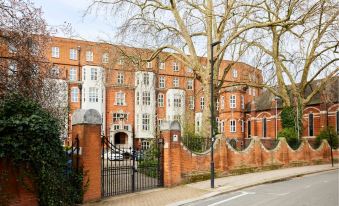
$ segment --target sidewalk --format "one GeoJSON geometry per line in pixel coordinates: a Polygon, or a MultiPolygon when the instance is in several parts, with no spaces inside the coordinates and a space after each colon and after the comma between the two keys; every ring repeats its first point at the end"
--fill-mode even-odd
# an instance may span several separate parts
{"type": "Polygon", "coordinates": [[[328,164],[324,165],[320,165],[288,168],[247,174],[235,176],[231,176],[215,179],[215,189],[210,189],[210,180],[185,185],[169,188],[162,188],[145,191],[123,195],[103,199],[99,202],[90,203],[84,205],[93,206],[106,206],[110,205],[129,206],[155,206],[166,205],[173,206],[180,205],[197,200],[202,199],[223,193],[239,190],[244,188],[261,184],[290,178],[313,173],[338,169],[337,163],[333,168],[328,164]]]}

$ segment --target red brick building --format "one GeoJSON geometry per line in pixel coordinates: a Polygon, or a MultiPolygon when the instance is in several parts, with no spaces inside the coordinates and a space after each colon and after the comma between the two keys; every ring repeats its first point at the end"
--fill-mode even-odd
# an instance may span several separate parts
{"type": "MultiPolygon", "coordinates": [[[[142,61],[136,57],[147,58],[152,51],[145,49],[132,48],[104,43],[84,41],[57,37],[53,37],[47,48],[46,52],[48,59],[53,65],[51,70],[62,80],[67,84],[67,102],[69,113],[68,125],[72,125],[71,114],[79,108],[88,109],[97,109],[103,118],[103,134],[109,137],[114,144],[126,147],[137,145],[147,147],[150,140],[158,135],[159,125],[163,120],[177,120],[181,121],[185,133],[185,127],[189,124],[194,128],[195,132],[200,132],[202,125],[202,111],[209,106],[205,105],[204,94],[201,84],[194,74],[192,70],[166,53],[162,53],[156,58],[150,62],[142,61]]],[[[240,86],[226,87],[232,83],[261,83],[263,78],[260,70],[243,63],[235,63],[227,74],[216,105],[219,132],[228,138],[242,139],[255,136],[275,138],[276,131],[281,129],[279,116],[281,105],[277,108],[278,118],[276,119],[275,101],[273,96],[267,92],[257,88],[240,86]]],[[[315,136],[326,124],[327,110],[329,123],[338,130],[338,97],[325,109],[319,94],[304,111],[304,128],[312,128],[311,131],[304,129],[304,136],[315,136]],[[314,126],[309,126],[309,121],[314,126]]],[[[224,60],[220,68],[219,77],[221,78],[224,68],[232,62],[224,60]]],[[[201,56],[201,64],[206,64],[207,59],[201,56]]],[[[68,126],[68,140],[73,130],[68,126]]],[[[338,88],[337,80],[333,87],[338,88]]]]}
{"type": "MultiPolygon", "coordinates": [[[[313,97],[306,107],[301,111],[296,112],[302,112],[303,116],[302,122],[303,126],[302,130],[303,132],[303,137],[310,138],[314,138],[324,129],[328,126],[334,127],[338,135],[339,131],[339,98],[338,94],[339,84],[339,78],[337,77],[326,85],[326,87],[313,97]]],[[[261,95],[257,97],[250,103],[247,106],[245,114],[246,118],[246,126],[245,137],[248,138],[255,136],[271,138],[276,138],[277,133],[282,129],[280,116],[282,109],[282,103],[280,99],[276,99],[274,95],[267,91],[263,91],[261,95]]],[[[306,91],[306,96],[311,93],[312,89],[317,86],[317,80],[310,85],[306,91]]]]}
{"type": "MultiPolygon", "coordinates": [[[[201,129],[202,117],[202,111],[209,106],[204,104],[204,96],[200,82],[196,79],[192,70],[164,53],[152,61],[139,64],[134,63],[129,56],[147,56],[151,51],[139,49],[113,46],[109,44],[75,40],[55,37],[51,41],[49,50],[47,54],[60,78],[68,82],[69,111],[70,115],[77,109],[82,108],[86,109],[93,108],[98,110],[103,116],[104,134],[110,137],[114,143],[126,146],[131,146],[134,138],[138,144],[148,145],[147,139],[156,137],[159,123],[164,120],[180,120],[183,124],[190,121],[197,132],[201,129]],[[122,55],[122,48],[126,52],[122,55]]],[[[220,132],[231,138],[240,138],[244,136],[244,125],[240,124],[239,119],[244,119],[245,105],[251,101],[256,96],[260,94],[260,90],[256,88],[245,90],[241,87],[225,88],[220,93],[220,97],[217,103],[218,119],[220,132]]],[[[225,85],[236,82],[262,82],[261,71],[243,63],[236,63],[226,77],[225,85]]],[[[225,68],[230,62],[225,60],[220,67],[225,68]]],[[[202,57],[200,62],[206,65],[207,59],[202,57]]],[[[222,68],[219,75],[222,76],[222,68]]],[[[71,134],[71,128],[69,128],[69,134],[71,134]]]]}

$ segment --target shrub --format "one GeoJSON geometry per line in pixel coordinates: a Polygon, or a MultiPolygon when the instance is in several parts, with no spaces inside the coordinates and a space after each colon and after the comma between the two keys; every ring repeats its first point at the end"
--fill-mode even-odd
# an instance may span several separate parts
{"type": "Polygon", "coordinates": [[[327,140],[330,145],[331,145],[333,149],[335,149],[339,148],[338,134],[337,136],[335,129],[332,127],[328,127],[324,129],[323,129],[320,133],[316,138],[316,144],[319,145],[320,145],[322,140],[325,139],[327,140]]]}
{"type": "Polygon", "coordinates": [[[295,115],[293,107],[284,107],[282,110],[281,115],[282,123],[282,127],[285,128],[294,128],[295,126],[295,115]]]}
{"type": "Polygon", "coordinates": [[[291,148],[296,149],[299,147],[300,143],[299,139],[298,141],[298,136],[296,131],[294,130],[296,129],[289,127],[291,128],[285,128],[278,133],[278,136],[279,138],[282,137],[286,138],[287,143],[288,143],[291,148]]]}
{"type": "Polygon", "coordinates": [[[29,177],[32,181],[34,190],[37,194],[40,205],[71,205],[82,200],[82,171],[78,174],[72,173],[67,175],[65,171],[67,163],[65,152],[60,139],[59,122],[50,114],[43,109],[35,102],[19,95],[14,94],[6,97],[0,102],[0,158],[8,159],[13,163],[16,168],[22,168],[26,163],[30,168],[18,179],[23,179],[24,176],[29,177]]]}
{"type": "Polygon", "coordinates": [[[139,151],[141,152],[141,156],[138,161],[139,161],[138,166],[139,171],[150,177],[156,178],[159,174],[158,169],[159,158],[160,152],[159,154],[159,149],[156,144],[156,143],[153,142],[148,150],[143,151],[139,151]]]}

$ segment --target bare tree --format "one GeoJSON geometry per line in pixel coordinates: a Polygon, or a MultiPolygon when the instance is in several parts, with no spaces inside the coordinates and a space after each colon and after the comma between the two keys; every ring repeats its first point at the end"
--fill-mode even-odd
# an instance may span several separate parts
{"type": "MultiPolygon", "coordinates": [[[[216,46],[214,53],[215,62],[214,66],[215,82],[213,82],[215,89],[215,97],[232,65],[230,64],[224,68],[219,68],[222,64],[222,60],[228,57],[235,61],[239,60],[244,53],[247,47],[242,44],[242,37],[245,38],[246,31],[255,28],[266,27],[270,25],[280,24],[289,18],[272,21],[262,14],[257,8],[264,6],[264,1],[258,1],[248,0],[243,1],[227,0],[205,1],[199,0],[93,0],[86,13],[95,11],[99,13],[103,11],[108,15],[120,22],[118,37],[122,37],[125,42],[133,43],[137,42],[144,47],[152,48],[153,52],[147,60],[153,59],[163,51],[167,51],[176,59],[185,65],[192,68],[197,78],[201,83],[205,91],[209,90],[211,65],[209,61],[202,63],[201,56],[205,56],[208,60],[211,59],[211,50],[210,45],[214,42],[221,41],[222,43],[216,46]],[[221,73],[220,83],[218,86],[217,75],[221,73]]],[[[210,113],[209,109],[203,110],[203,125],[209,125],[210,113]]],[[[204,92],[205,104],[209,106],[210,93],[204,92]]],[[[209,133],[209,127],[204,127],[203,134],[206,135],[209,133]]]]}
{"type": "Polygon", "coordinates": [[[275,81],[270,85],[252,85],[266,88],[274,94],[282,99],[285,106],[292,106],[300,103],[301,109],[310,102],[312,98],[324,88],[330,79],[338,75],[339,68],[338,65],[339,56],[336,50],[338,51],[339,39],[339,5],[338,1],[327,0],[315,1],[291,0],[266,0],[266,3],[260,8],[271,21],[275,21],[289,17],[288,21],[281,24],[253,30],[251,37],[245,40],[251,45],[256,47],[256,53],[264,54],[259,60],[266,70],[270,70],[271,78],[275,81]],[[311,83],[321,78],[311,93],[305,91],[309,88],[311,83]]]}
{"type": "Polygon", "coordinates": [[[2,0],[0,3],[0,10],[1,14],[0,21],[0,38],[2,50],[0,56],[1,61],[0,68],[1,76],[6,78],[1,78],[0,85],[0,90],[1,96],[9,92],[13,93],[14,92],[37,99],[41,99],[41,89],[43,85],[44,78],[48,70],[46,69],[49,65],[45,56],[45,47],[48,40],[48,34],[45,20],[41,18],[41,13],[40,9],[35,8],[33,4],[25,1],[7,0],[2,0]]]}
{"type": "Polygon", "coordinates": [[[57,79],[59,71],[51,65],[46,56],[47,52],[46,50],[50,40],[49,31],[46,22],[42,17],[42,11],[34,6],[34,4],[27,0],[0,0],[0,77],[0,97],[2,98],[9,94],[16,93],[34,99],[44,107],[49,110],[58,118],[65,121],[65,115],[67,112],[67,87],[57,79]],[[61,87],[66,94],[62,94],[66,99],[61,99],[60,92],[61,87]]]}

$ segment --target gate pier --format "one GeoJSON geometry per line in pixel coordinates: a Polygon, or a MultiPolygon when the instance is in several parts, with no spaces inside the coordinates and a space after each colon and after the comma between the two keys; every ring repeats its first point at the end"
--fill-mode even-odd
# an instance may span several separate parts
{"type": "Polygon", "coordinates": [[[101,161],[101,141],[100,137],[101,131],[101,122],[102,124],[101,116],[97,110],[91,109],[87,110],[79,109],[74,112],[72,116],[72,138],[79,138],[80,155],[79,160],[80,166],[84,167],[83,168],[84,174],[84,184],[88,183],[83,199],[84,202],[99,200],[101,197],[101,167],[100,169],[101,161]]]}

